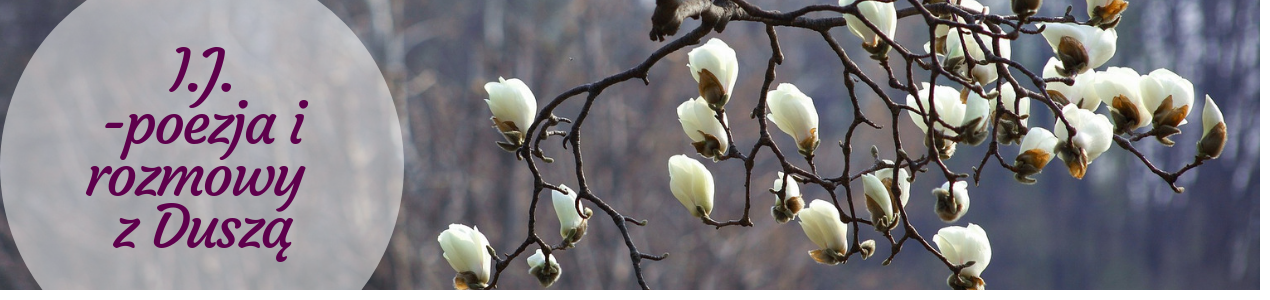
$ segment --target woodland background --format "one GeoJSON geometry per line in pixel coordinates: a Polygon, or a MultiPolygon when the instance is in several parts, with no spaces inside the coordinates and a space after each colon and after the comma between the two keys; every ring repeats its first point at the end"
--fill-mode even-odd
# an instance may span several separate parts
{"type": "MultiPolygon", "coordinates": [[[[1142,73],[1165,67],[1195,83],[1197,106],[1173,149],[1146,139],[1136,145],[1163,169],[1174,170],[1191,160],[1198,137],[1202,96],[1210,93],[1224,111],[1231,137],[1222,157],[1184,175],[1179,182],[1187,191],[1178,195],[1130,154],[1116,147],[1093,164],[1085,180],[1072,179],[1060,166],[1050,166],[1032,186],[1016,183],[1008,172],[990,164],[979,187],[971,186],[972,210],[956,224],[979,223],[989,234],[995,256],[983,275],[993,289],[1257,289],[1260,281],[1259,0],[1132,1],[1119,28],[1119,51],[1107,65],[1131,67],[1142,73]]],[[[542,104],[564,90],[631,68],[664,43],[647,40],[654,1],[432,1],[324,0],[325,4],[361,38],[386,77],[401,117],[405,141],[406,181],[395,234],[366,289],[449,289],[453,272],[442,257],[436,237],[451,222],[478,226],[500,252],[508,252],[523,240],[532,179],[522,163],[492,143],[502,138],[490,127],[483,83],[503,77],[524,79],[542,104]]],[[[947,271],[933,256],[912,244],[885,268],[878,258],[832,267],[815,264],[805,253],[814,247],[796,224],[777,225],[766,213],[772,197],[764,193],[778,169],[775,158],[762,160],[755,167],[755,227],[714,229],[691,217],[669,192],[665,160],[671,155],[693,152],[677,122],[675,106],[696,94],[684,50],[670,55],[651,69],[649,87],[634,81],[614,86],[601,95],[584,130],[588,180],[596,192],[621,212],[650,224],[631,228],[635,244],[646,253],[671,253],[664,262],[645,262],[644,271],[653,289],[943,289],[947,271]]],[[[820,170],[840,170],[843,162],[834,145],[844,135],[851,113],[837,59],[816,32],[777,27],[787,60],[777,68],[777,82],[792,82],[814,99],[821,116],[820,170]]],[[[24,67],[43,39],[81,1],[0,0],[0,119],[24,67]]],[[[558,254],[564,273],[553,288],[637,288],[625,245],[610,221],[597,219],[577,248],[558,254]]],[[[761,24],[734,22],[719,36],[737,50],[741,71],[730,107],[742,107],[731,116],[738,144],[753,143],[758,126],[741,113],[756,103],[770,49],[761,24]]],[[[716,219],[736,218],[741,214],[744,196],[741,163],[706,164],[716,176],[716,219]]],[[[13,244],[8,225],[0,213],[0,289],[38,288],[13,244]]],[[[927,239],[945,225],[934,214],[929,190],[943,183],[937,174],[918,174],[908,210],[914,224],[927,239]]],[[[1052,53],[1041,36],[1027,36],[1013,43],[1014,59],[1038,71],[1052,53]]],[[[884,75],[845,27],[832,32],[868,74],[884,75]]],[[[860,130],[851,144],[858,150],[877,144],[882,153],[891,153],[890,130],[860,130]]],[[[500,281],[501,288],[538,289],[520,257],[500,281]]],[[[918,17],[900,21],[896,39],[914,50],[926,41],[918,17]]],[[[950,165],[960,172],[969,172],[987,148],[960,146],[950,165]]],[[[566,158],[544,168],[548,182],[573,184],[572,163],[566,158]]],[[[1078,19],[1084,19],[1084,1],[1045,1],[1040,15],[1061,15],[1069,3],[1078,19]]],[[[559,241],[553,210],[539,209],[539,234],[552,243],[559,241]]],[[[885,106],[874,97],[863,96],[862,109],[876,121],[886,117],[885,106]]],[[[790,11],[811,2],[754,0],[762,8],[790,11]]],[[[1034,104],[1032,126],[1053,127],[1053,116],[1034,104]]],[[[904,116],[899,128],[907,141],[919,141],[921,132],[904,116]]],[[[980,0],[996,13],[1009,13],[1008,0],[980,0]]],[[[581,107],[581,97],[562,106],[557,115],[573,116],[581,107]]],[[[872,161],[866,150],[854,152],[855,166],[872,161]]],[[[804,188],[807,199],[828,198],[819,188],[804,188]]],[[[547,155],[561,157],[567,153],[550,141],[547,155]]],[[[776,143],[791,150],[794,142],[780,133],[776,143]]],[[[881,238],[869,228],[861,238],[881,238]]]]}

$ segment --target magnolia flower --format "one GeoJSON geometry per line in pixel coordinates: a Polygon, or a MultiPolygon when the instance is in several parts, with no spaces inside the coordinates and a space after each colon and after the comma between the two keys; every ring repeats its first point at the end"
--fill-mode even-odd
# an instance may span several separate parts
{"type": "Polygon", "coordinates": [[[529,129],[534,118],[537,107],[535,96],[525,83],[515,78],[508,80],[500,77],[498,82],[487,82],[484,87],[490,98],[485,100],[494,116],[490,118],[494,122],[494,127],[502,133],[507,142],[496,142],[503,150],[514,151],[520,147],[527,135],[524,131],[529,129]]]}
{"type": "Polygon", "coordinates": [[[1113,138],[1113,131],[1111,123],[1106,117],[1077,107],[1070,104],[1062,108],[1062,115],[1076,131],[1074,136],[1069,140],[1069,131],[1061,119],[1057,120],[1055,125],[1054,134],[1060,142],[1058,148],[1058,157],[1065,162],[1071,175],[1078,179],[1083,179],[1089,165],[1099,156],[1110,148],[1113,138]]]}
{"type": "MultiPolygon", "coordinates": [[[[939,150],[941,159],[951,158],[956,148],[956,144],[947,140],[942,136],[952,137],[957,134],[950,126],[957,126],[963,123],[963,119],[965,115],[965,104],[961,101],[959,92],[955,89],[937,84],[934,88],[934,101],[933,110],[929,97],[931,90],[930,83],[922,83],[922,87],[918,92],[917,99],[911,95],[906,96],[907,105],[923,113],[918,113],[910,110],[909,115],[918,128],[925,134],[928,130],[925,118],[935,111],[939,119],[934,121],[934,126],[937,130],[934,136],[935,147],[939,150]]],[[[925,140],[926,145],[930,147],[930,140],[925,140]]]]}
{"type": "Polygon", "coordinates": [[[698,153],[704,157],[711,158],[717,161],[724,156],[729,146],[727,142],[727,132],[725,125],[727,121],[726,114],[722,115],[722,124],[716,117],[716,111],[712,110],[703,98],[698,97],[684,102],[677,108],[678,117],[684,131],[693,141],[692,145],[698,153]]]}
{"type": "Polygon", "coordinates": [[[490,278],[491,256],[493,250],[485,236],[474,227],[470,228],[460,224],[451,224],[448,229],[444,231],[438,236],[438,240],[443,250],[443,256],[451,266],[458,273],[454,279],[454,287],[459,290],[474,289],[484,289],[490,278]]]}
{"type": "MultiPolygon", "coordinates": [[[[967,11],[976,13],[981,12],[984,14],[990,13],[990,8],[981,4],[976,0],[934,0],[925,2],[930,3],[946,3],[950,2],[963,8],[967,11]]],[[[946,25],[936,25],[935,40],[932,41],[936,54],[945,55],[948,53],[947,40],[948,33],[951,29],[946,25]]],[[[965,20],[958,15],[954,14],[948,14],[944,15],[936,15],[941,18],[946,19],[950,19],[956,22],[965,23],[965,20]]],[[[930,42],[926,46],[928,53],[931,51],[930,42]]]]}
{"type": "Polygon", "coordinates": [[[1146,108],[1151,111],[1155,135],[1162,144],[1171,146],[1175,143],[1167,138],[1181,131],[1177,127],[1187,123],[1186,119],[1194,103],[1194,87],[1190,81],[1166,69],[1158,69],[1142,77],[1140,82],[1143,101],[1146,108]]]}
{"type": "Polygon", "coordinates": [[[968,210],[970,204],[970,200],[967,189],[967,183],[964,181],[957,181],[950,185],[947,181],[940,187],[932,190],[932,194],[936,197],[935,213],[944,221],[950,223],[954,222],[962,217],[968,210]]]}
{"type": "Polygon", "coordinates": [[[705,44],[688,52],[689,60],[688,66],[694,79],[698,82],[699,93],[712,109],[721,111],[729,99],[738,76],[739,68],[735,51],[719,38],[712,38],[705,44]]]}
{"type": "MultiPolygon", "coordinates": [[[[996,91],[998,97],[989,99],[989,110],[993,116],[999,116],[1001,120],[998,124],[997,137],[999,143],[1006,144],[1011,144],[1018,143],[1022,136],[1026,134],[1030,111],[1030,101],[1026,98],[1020,99],[1017,94],[1013,85],[1005,81],[996,91]],[[998,98],[1000,99],[1001,105],[1006,110],[998,111],[998,98]]],[[[997,117],[989,117],[989,124],[991,119],[997,119],[997,117]]],[[[971,97],[979,97],[972,93],[971,97]]]]}
{"type": "MultiPolygon", "coordinates": [[[[953,71],[957,75],[966,76],[981,85],[986,85],[998,79],[997,63],[984,63],[987,57],[985,53],[992,53],[994,47],[999,47],[999,51],[995,55],[1005,59],[1011,59],[1011,39],[998,39],[995,46],[993,37],[989,35],[975,34],[969,29],[957,29],[961,36],[951,35],[946,39],[947,51],[947,57],[944,61],[944,67],[953,71]],[[967,71],[967,52],[974,61],[974,66],[967,71]],[[987,48],[980,47],[980,40],[987,48]]],[[[990,31],[986,25],[980,25],[981,30],[990,31]]]]}
{"type": "Polygon", "coordinates": [[[1223,150],[1227,140],[1226,125],[1223,114],[1218,107],[1208,95],[1206,95],[1206,101],[1202,117],[1204,132],[1200,140],[1197,145],[1198,156],[1203,159],[1211,159],[1219,157],[1223,150]]]}
{"type": "Polygon", "coordinates": [[[967,227],[951,226],[940,229],[933,238],[941,254],[951,263],[957,265],[964,265],[973,261],[973,264],[964,268],[957,274],[950,276],[948,283],[953,289],[983,289],[985,284],[981,277],[981,273],[989,264],[991,260],[991,247],[985,231],[978,225],[971,223],[967,227]]]}
{"type": "Polygon", "coordinates": [[[1112,58],[1116,51],[1117,32],[1113,29],[1106,30],[1091,26],[1062,23],[1041,23],[1036,26],[1045,28],[1041,33],[1048,42],[1062,64],[1058,73],[1064,77],[1070,77],[1100,67],[1112,58]]]}
{"type": "Polygon", "coordinates": [[[1012,0],[1012,10],[1017,16],[1018,14],[1020,20],[1024,20],[1028,17],[1035,15],[1041,6],[1043,0],[1012,0]]]}
{"type": "MultiPolygon", "coordinates": [[[[888,37],[893,37],[896,29],[897,17],[894,3],[886,2],[864,1],[858,3],[857,7],[861,15],[888,37]]],[[[861,20],[852,14],[843,14],[849,29],[852,33],[864,40],[862,47],[876,58],[884,59],[891,47],[861,20]]],[[[839,5],[845,6],[855,2],[855,0],[840,0],[839,5]]]]}
{"type": "Polygon", "coordinates": [[[818,146],[820,142],[818,135],[818,116],[812,99],[801,92],[796,86],[786,83],[782,83],[774,90],[767,92],[768,105],[772,112],[767,115],[768,119],[775,123],[777,127],[794,138],[798,145],[799,153],[809,157],[818,146]]]}
{"type": "Polygon", "coordinates": [[[774,182],[771,191],[775,195],[776,201],[772,208],[771,213],[778,223],[784,224],[793,219],[805,205],[797,182],[792,176],[788,176],[782,172],[778,172],[778,177],[774,182]]]}
{"type": "Polygon", "coordinates": [[[971,145],[979,145],[988,138],[990,131],[991,118],[992,110],[991,101],[968,89],[963,89],[961,93],[965,103],[966,108],[964,114],[963,123],[959,125],[964,127],[964,131],[960,133],[964,142],[971,145]]]}
{"type": "Polygon", "coordinates": [[[671,190],[673,194],[690,212],[694,217],[701,218],[707,217],[713,208],[714,180],[709,170],[700,162],[683,154],[673,156],[669,159],[668,164],[671,190]]]}
{"type": "MultiPolygon", "coordinates": [[[[1072,86],[1062,82],[1048,82],[1046,85],[1047,93],[1058,105],[1075,104],[1080,108],[1091,111],[1095,111],[1101,106],[1102,102],[1093,87],[1095,79],[1100,76],[1101,72],[1090,70],[1086,72],[1078,74],[1073,78],[1072,86]]],[[[1049,78],[1068,77],[1059,75],[1060,63],[1057,58],[1050,58],[1043,70],[1043,77],[1049,78]]]]}
{"type": "Polygon", "coordinates": [[[544,288],[550,287],[559,277],[562,270],[554,256],[544,255],[541,249],[536,249],[535,254],[527,258],[527,262],[529,266],[529,274],[536,278],[544,288]]]}
{"type": "MultiPolygon", "coordinates": [[[[897,174],[892,166],[861,176],[866,200],[866,207],[871,214],[874,225],[880,231],[888,231],[898,226],[899,210],[906,206],[908,201],[910,184],[907,169],[900,168],[897,174]],[[898,195],[891,189],[893,186],[898,188],[898,195]]],[[[891,165],[895,163],[889,160],[884,160],[885,164],[891,165]]]]}
{"type": "Polygon", "coordinates": [[[1143,100],[1141,84],[1142,77],[1135,71],[1129,68],[1111,67],[1096,77],[1093,88],[1098,96],[1108,106],[1117,133],[1125,133],[1152,124],[1152,111],[1148,109],[1143,100]]]}
{"type": "Polygon", "coordinates": [[[564,192],[552,190],[552,200],[555,211],[559,219],[561,226],[560,233],[564,241],[566,248],[579,241],[586,234],[587,226],[587,221],[593,212],[588,208],[581,206],[577,200],[578,194],[563,184],[557,187],[564,192]]]}
{"type": "Polygon", "coordinates": [[[842,264],[847,258],[847,235],[850,230],[849,225],[840,221],[838,210],[830,203],[816,198],[800,214],[800,224],[803,230],[810,240],[817,245],[818,249],[809,251],[809,255],[818,263],[830,265],[842,264]]]}
{"type": "Polygon", "coordinates": [[[1123,0],[1087,0],[1087,9],[1090,19],[1089,23],[1104,28],[1113,28],[1120,22],[1121,13],[1128,7],[1128,2],[1123,0]]]}
{"type": "Polygon", "coordinates": [[[1016,158],[1014,166],[1018,169],[1015,178],[1020,182],[1026,184],[1034,184],[1036,180],[1028,177],[1040,173],[1043,168],[1053,159],[1056,147],[1059,143],[1059,139],[1050,131],[1040,127],[1036,127],[1029,130],[1026,136],[1022,139],[1020,153],[1016,158]]]}

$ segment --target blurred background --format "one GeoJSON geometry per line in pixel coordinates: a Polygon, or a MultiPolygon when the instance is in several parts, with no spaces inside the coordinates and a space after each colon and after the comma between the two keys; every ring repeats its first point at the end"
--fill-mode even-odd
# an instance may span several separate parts
{"type": "MultiPolygon", "coordinates": [[[[1174,148],[1147,139],[1135,144],[1160,167],[1172,171],[1191,161],[1198,138],[1203,95],[1210,94],[1224,112],[1231,138],[1222,156],[1180,177],[1186,193],[1176,194],[1134,156],[1116,147],[1095,162],[1085,180],[1073,180],[1061,167],[1051,166],[1031,186],[1016,183],[1009,172],[990,163],[980,186],[971,186],[972,210],[955,225],[980,224],[988,233],[995,254],[984,275],[990,289],[1257,289],[1260,281],[1259,0],[1133,1],[1118,28],[1118,54],[1106,65],[1130,67],[1143,74],[1165,67],[1194,82],[1198,101],[1174,148]]],[[[502,137],[490,127],[483,84],[501,77],[524,79],[542,105],[567,89],[628,69],[665,44],[647,40],[654,1],[428,1],[322,0],[362,39],[389,83],[405,134],[406,180],[396,231],[366,289],[449,289],[454,272],[442,257],[436,237],[451,222],[477,226],[500,252],[510,252],[524,239],[532,177],[522,163],[493,144],[502,137]]],[[[675,106],[698,93],[686,66],[686,49],[669,55],[651,69],[647,86],[636,80],[611,86],[596,101],[583,133],[588,184],[617,210],[650,224],[631,228],[632,239],[642,252],[671,254],[666,261],[643,263],[644,274],[654,289],[942,289],[948,273],[939,260],[912,243],[887,267],[877,258],[832,267],[815,264],[805,253],[815,247],[796,224],[777,225],[767,213],[773,199],[765,192],[779,167],[770,154],[761,154],[754,172],[754,227],[729,227],[717,230],[691,217],[669,192],[665,158],[693,151],[677,122],[675,106]]],[[[837,58],[817,33],[795,28],[776,28],[787,60],[777,68],[777,83],[792,82],[816,101],[824,143],[816,162],[821,173],[840,173],[844,161],[834,145],[844,136],[852,114],[837,58]]],[[[77,1],[0,0],[0,110],[4,113],[26,62],[53,28],[81,2],[77,1]]],[[[637,289],[627,249],[616,228],[606,218],[596,218],[578,247],[557,254],[564,273],[552,289],[637,289]]],[[[734,21],[719,37],[737,50],[741,71],[734,93],[731,120],[736,141],[747,149],[757,138],[757,124],[743,113],[756,104],[770,49],[761,24],[734,21]]],[[[706,163],[716,179],[715,219],[739,219],[745,203],[741,162],[706,163]]],[[[944,182],[938,174],[921,173],[913,184],[908,213],[916,227],[927,239],[946,224],[936,218],[928,191],[944,182]]],[[[38,288],[14,246],[7,221],[0,219],[0,288],[38,288]]],[[[889,129],[860,128],[852,142],[854,168],[871,163],[867,148],[877,144],[884,156],[892,152],[889,129]]],[[[544,144],[547,155],[564,159],[541,167],[547,181],[577,186],[568,152],[553,139],[544,144]]],[[[1015,60],[1038,71],[1052,54],[1041,36],[1026,36],[1013,43],[1015,60]]],[[[858,65],[877,78],[885,74],[844,27],[831,31],[858,65]]],[[[521,256],[503,275],[500,288],[537,289],[521,256]]],[[[925,43],[921,20],[909,17],[900,21],[896,40],[913,50],[925,43]]],[[[970,172],[988,148],[961,146],[949,165],[959,172],[970,172]]],[[[554,212],[545,205],[538,210],[539,235],[551,243],[559,242],[554,212]]],[[[875,95],[860,93],[862,110],[880,124],[890,124],[885,107],[875,95]]],[[[1040,15],[1059,16],[1071,4],[1078,19],[1084,19],[1084,1],[1046,1],[1040,15]]],[[[904,116],[899,127],[910,154],[919,151],[920,131],[904,116]]],[[[810,3],[754,0],[761,8],[790,11],[810,3]]],[[[556,110],[557,115],[574,118],[585,98],[575,97],[556,110]]],[[[1038,108],[1030,125],[1051,127],[1053,116],[1038,108]]],[[[996,13],[1009,12],[1008,0],[980,0],[996,13]]],[[[792,152],[793,139],[772,129],[778,145],[792,152]]],[[[804,187],[807,199],[829,198],[823,189],[804,187]]],[[[699,23],[688,19],[676,39],[699,23]]],[[[867,227],[861,239],[883,239],[867,227]]],[[[1007,157],[1017,153],[1017,146],[1005,146],[1007,157]]],[[[902,92],[888,91],[892,99],[902,99],[902,92]]],[[[816,13],[811,17],[836,17],[834,13],[816,13]]],[[[878,245],[883,257],[890,247],[878,245]]]]}

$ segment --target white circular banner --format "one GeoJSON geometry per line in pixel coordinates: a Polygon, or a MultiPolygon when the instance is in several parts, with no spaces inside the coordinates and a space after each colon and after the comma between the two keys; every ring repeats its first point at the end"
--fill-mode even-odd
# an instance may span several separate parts
{"type": "Polygon", "coordinates": [[[54,29],[30,60],[13,94],[0,146],[0,176],[4,204],[17,247],[39,286],[54,289],[358,289],[364,285],[384,253],[398,215],[403,176],[402,140],[397,115],[386,84],[373,59],[353,32],[338,17],[316,1],[146,1],[87,1],[77,8],[54,29]]]}

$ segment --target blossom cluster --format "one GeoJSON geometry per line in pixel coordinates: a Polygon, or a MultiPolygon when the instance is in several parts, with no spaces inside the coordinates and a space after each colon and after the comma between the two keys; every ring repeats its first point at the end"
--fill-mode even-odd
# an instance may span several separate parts
{"type": "MultiPolygon", "coordinates": [[[[912,87],[902,105],[938,161],[953,158],[959,145],[1019,145],[1012,169],[1018,182],[1030,185],[1055,156],[1062,161],[1071,177],[1082,179],[1094,161],[1107,151],[1118,138],[1134,140],[1152,136],[1163,145],[1174,146],[1171,136],[1181,133],[1197,97],[1192,82],[1164,68],[1143,75],[1133,69],[1106,65],[1115,55],[1118,36],[1116,27],[1129,2],[1121,0],[1087,0],[1089,20],[1085,22],[1043,22],[1033,24],[1055,55],[1042,68],[1041,94],[1031,92],[1008,79],[1011,42],[1017,40],[968,16],[989,14],[991,9],[975,0],[925,0],[925,4],[946,3],[957,6],[962,13],[937,13],[933,39],[923,47],[939,63],[934,66],[957,82],[960,88],[926,81],[912,87]],[[1031,100],[1045,104],[1056,120],[1052,126],[1034,126],[1031,100]]],[[[806,201],[801,185],[816,179],[788,168],[778,172],[770,191],[775,197],[770,214],[780,225],[795,220],[815,247],[808,255],[818,264],[839,265],[858,252],[866,260],[876,251],[876,241],[849,239],[854,225],[869,224],[895,244],[890,231],[907,224],[905,210],[918,169],[902,154],[896,161],[880,159],[874,168],[842,183],[859,179],[869,219],[855,219],[834,202],[818,199],[806,201]]],[[[733,96],[740,70],[736,51],[721,39],[712,38],[687,53],[689,73],[697,84],[697,94],[680,103],[675,112],[693,153],[714,162],[743,157],[733,143],[726,108],[733,96]]],[[[815,100],[790,83],[781,83],[759,98],[764,120],[789,136],[798,153],[811,162],[822,140],[815,100]]],[[[485,85],[494,126],[504,139],[495,143],[507,151],[522,153],[534,122],[542,122],[533,93],[521,79],[500,79],[485,85]]],[[[932,239],[940,255],[954,272],[947,282],[954,289],[983,289],[986,285],[981,275],[991,261],[991,248],[985,230],[976,224],[943,227],[932,239]]],[[[552,251],[571,248],[584,237],[591,213],[582,200],[595,200],[562,185],[551,187],[554,210],[560,222],[561,246],[537,249],[527,260],[531,273],[545,288],[558,280],[562,270],[552,251]]],[[[485,288],[489,283],[494,251],[476,228],[454,223],[438,237],[446,259],[456,271],[455,288],[485,288]]],[[[898,22],[894,1],[840,0],[839,6],[855,8],[843,14],[848,31],[862,40],[861,47],[883,65],[899,43],[893,40],[898,22]]],[[[687,153],[668,158],[669,190],[690,215],[712,225],[716,181],[706,164],[687,153]]],[[[935,214],[945,223],[956,224],[970,209],[970,184],[949,174],[947,181],[931,191],[935,214]]],[[[1205,97],[1197,161],[1219,157],[1226,141],[1224,118],[1211,98],[1205,97]]],[[[1023,25],[1040,7],[1042,0],[1013,0],[1011,9],[1023,25]]]]}

